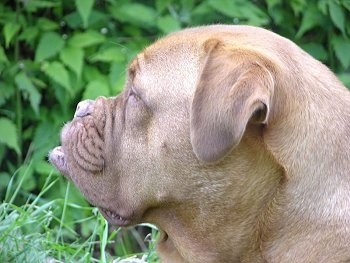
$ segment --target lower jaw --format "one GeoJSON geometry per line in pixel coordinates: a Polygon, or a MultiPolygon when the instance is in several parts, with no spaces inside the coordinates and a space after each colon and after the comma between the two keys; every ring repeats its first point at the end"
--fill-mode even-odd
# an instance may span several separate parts
{"type": "Polygon", "coordinates": [[[100,211],[103,216],[110,224],[121,227],[124,227],[132,225],[132,221],[130,218],[126,217],[124,217],[113,211],[107,209],[101,208],[99,208],[100,211]]]}

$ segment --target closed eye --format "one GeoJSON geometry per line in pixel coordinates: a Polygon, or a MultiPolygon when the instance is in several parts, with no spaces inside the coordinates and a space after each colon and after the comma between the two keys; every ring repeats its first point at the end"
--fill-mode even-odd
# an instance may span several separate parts
{"type": "Polygon", "coordinates": [[[131,89],[129,93],[128,100],[128,102],[132,103],[136,103],[140,101],[142,99],[131,89]]]}
{"type": "Polygon", "coordinates": [[[150,113],[150,111],[142,97],[133,89],[131,88],[129,91],[124,109],[124,120],[126,129],[133,130],[134,132],[138,130],[142,125],[146,125],[149,121],[150,113]]]}
{"type": "Polygon", "coordinates": [[[129,89],[127,98],[126,103],[126,107],[129,108],[135,108],[142,109],[146,107],[147,106],[144,100],[143,99],[142,94],[139,94],[138,91],[135,90],[133,86],[132,88],[129,89]]]}

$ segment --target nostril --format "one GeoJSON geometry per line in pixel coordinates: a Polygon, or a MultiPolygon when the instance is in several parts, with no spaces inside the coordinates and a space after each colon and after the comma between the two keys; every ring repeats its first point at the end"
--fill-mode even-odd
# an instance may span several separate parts
{"type": "Polygon", "coordinates": [[[85,100],[80,102],[79,102],[77,106],[76,111],[74,115],[74,117],[83,117],[87,116],[91,114],[93,109],[93,105],[94,101],[92,100],[85,100]]]}

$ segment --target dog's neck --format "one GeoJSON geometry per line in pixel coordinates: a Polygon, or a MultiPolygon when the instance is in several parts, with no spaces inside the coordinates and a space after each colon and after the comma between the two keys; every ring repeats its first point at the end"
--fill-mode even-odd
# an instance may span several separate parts
{"type": "Polygon", "coordinates": [[[238,262],[251,248],[251,242],[257,238],[259,225],[259,218],[264,216],[269,203],[280,184],[283,172],[280,167],[264,148],[263,140],[259,139],[260,134],[254,129],[249,127],[241,143],[227,158],[218,164],[203,166],[199,177],[193,181],[193,185],[181,186],[187,189],[187,201],[172,205],[171,203],[150,215],[150,221],[156,224],[163,231],[158,247],[159,252],[164,262],[238,262]],[[235,171],[230,177],[228,171],[235,171]]]}
{"type": "MultiPolygon", "coordinates": [[[[316,77],[303,80],[305,87],[305,82],[310,81],[310,90],[300,90],[296,87],[280,85],[280,89],[276,91],[273,116],[264,133],[264,141],[268,149],[285,171],[285,183],[275,195],[273,214],[269,228],[261,231],[270,233],[265,243],[261,245],[265,259],[280,262],[288,261],[288,257],[282,258],[279,255],[293,254],[301,250],[309,252],[301,257],[303,262],[310,262],[318,258],[317,251],[313,252],[313,241],[326,239],[335,234],[333,226],[337,225],[337,232],[348,233],[347,225],[350,215],[349,209],[350,203],[350,179],[349,175],[350,167],[350,108],[350,93],[329,73],[329,83],[324,82],[328,79],[323,76],[323,82],[318,82],[316,77]],[[280,244],[295,244],[287,247],[280,244]],[[331,97],[333,103],[329,103],[331,97]],[[302,224],[303,228],[297,227],[302,224]],[[309,244],[304,241],[309,240],[309,244]],[[304,244],[302,248],[299,244],[304,244]]],[[[341,249],[330,245],[323,248],[323,253],[332,255],[341,249]]]]}

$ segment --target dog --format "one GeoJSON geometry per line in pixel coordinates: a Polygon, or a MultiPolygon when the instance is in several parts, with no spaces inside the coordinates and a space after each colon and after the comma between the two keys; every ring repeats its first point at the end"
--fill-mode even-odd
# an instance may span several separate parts
{"type": "Polygon", "coordinates": [[[129,65],[125,87],[121,94],[115,97],[83,101],[78,104],[73,120],[64,126],[61,135],[61,145],[50,152],[49,159],[54,166],[77,186],[91,204],[98,207],[104,217],[113,225],[128,226],[144,222],[154,223],[161,230],[157,248],[162,262],[188,262],[192,263],[227,262],[279,263],[286,262],[350,262],[350,93],[328,68],[313,58],[289,40],[265,29],[249,26],[213,25],[186,29],[166,36],[143,50],[129,65]]]}

